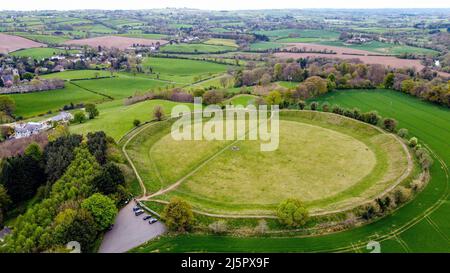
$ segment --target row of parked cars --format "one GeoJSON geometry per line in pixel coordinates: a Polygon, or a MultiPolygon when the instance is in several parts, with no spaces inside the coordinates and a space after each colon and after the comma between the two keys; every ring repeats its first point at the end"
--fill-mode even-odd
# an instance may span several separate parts
{"type": "MultiPolygon", "coordinates": [[[[152,224],[157,222],[159,220],[150,215],[144,215],[146,216],[143,219],[144,221],[148,221],[149,224],[152,224]]],[[[141,208],[137,206],[135,206],[134,208],[133,206],[133,211],[135,215],[135,216],[139,216],[145,213],[145,211],[141,208]]]]}

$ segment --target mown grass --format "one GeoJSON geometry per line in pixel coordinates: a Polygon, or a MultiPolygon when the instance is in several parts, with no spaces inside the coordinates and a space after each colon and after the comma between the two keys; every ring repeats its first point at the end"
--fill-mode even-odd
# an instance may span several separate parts
{"type": "MultiPolygon", "coordinates": [[[[392,214],[371,224],[343,232],[320,236],[300,238],[286,237],[244,237],[197,235],[185,235],[162,237],[156,241],[152,241],[134,251],[143,252],[159,251],[164,252],[194,252],[198,251],[221,252],[303,252],[321,251],[325,252],[336,251],[342,248],[352,251],[351,244],[359,244],[364,251],[364,245],[371,240],[377,240],[379,235],[387,234],[396,230],[420,215],[435,204],[441,198],[445,197],[447,201],[432,214],[433,221],[448,235],[448,223],[447,219],[450,212],[449,200],[446,194],[448,182],[444,171],[439,163],[435,162],[431,170],[432,179],[427,187],[411,202],[392,214]]],[[[334,92],[318,100],[339,104],[345,107],[358,107],[363,110],[377,110],[381,115],[397,118],[401,127],[409,128],[410,135],[418,136],[420,140],[425,142],[446,164],[450,166],[450,133],[448,129],[450,122],[450,113],[448,109],[427,103],[406,95],[386,90],[371,90],[365,91],[355,90],[334,92]]],[[[428,238],[422,227],[413,225],[409,230],[413,236],[407,236],[403,239],[405,243],[415,245],[414,241],[428,238]]],[[[381,240],[382,252],[405,252],[394,239],[381,240]]],[[[413,247],[411,251],[430,252],[441,249],[441,243],[437,243],[436,247],[431,241],[417,249],[413,247]]],[[[450,250],[447,243],[446,253],[450,250]]]]}
{"type": "MultiPolygon", "coordinates": [[[[99,77],[110,77],[111,75],[110,71],[100,70],[68,70],[66,71],[60,72],[42,75],[41,77],[45,79],[57,78],[59,79],[70,80],[83,79],[87,79],[99,77]]],[[[113,73],[114,77],[117,74],[113,73]]]]}
{"type": "Polygon", "coordinates": [[[20,36],[28,39],[47,44],[60,44],[70,39],[70,37],[68,36],[59,36],[47,34],[39,34],[23,32],[12,32],[9,34],[20,36]]]}

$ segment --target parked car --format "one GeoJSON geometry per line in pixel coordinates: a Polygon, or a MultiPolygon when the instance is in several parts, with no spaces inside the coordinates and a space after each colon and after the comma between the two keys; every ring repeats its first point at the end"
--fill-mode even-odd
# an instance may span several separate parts
{"type": "Polygon", "coordinates": [[[143,214],[145,212],[142,210],[137,210],[139,211],[135,211],[135,216],[139,216],[143,214]]]}
{"type": "Polygon", "coordinates": [[[149,220],[149,224],[152,224],[158,221],[156,218],[152,218],[149,220]]]}
{"type": "Polygon", "coordinates": [[[148,215],[143,218],[144,221],[147,220],[151,219],[153,217],[150,215],[148,215]]]}
{"type": "Polygon", "coordinates": [[[135,212],[139,210],[142,210],[140,207],[136,206],[137,207],[133,207],[133,211],[135,212]]]}

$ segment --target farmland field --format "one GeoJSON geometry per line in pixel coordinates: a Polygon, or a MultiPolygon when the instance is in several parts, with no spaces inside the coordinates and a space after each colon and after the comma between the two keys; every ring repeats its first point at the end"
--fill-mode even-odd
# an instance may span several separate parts
{"type": "Polygon", "coordinates": [[[282,114],[282,120],[280,124],[280,144],[278,150],[271,152],[260,152],[260,141],[174,141],[170,134],[155,142],[151,137],[149,142],[144,139],[148,135],[145,131],[129,144],[132,154],[140,157],[132,156],[150,192],[165,188],[175,183],[183,182],[167,195],[157,197],[166,199],[176,195],[188,200],[195,208],[210,212],[225,214],[270,214],[280,201],[293,196],[301,198],[313,212],[350,207],[378,194],[397,181],[407,170],[406,152],[396,139],[362,123],[340,118],[334,115],[308,112],[288,112],[282,114]],[[314,151],[320,151],[313,160],[307,156],[314,151]],[[335,155],[341,159],[335,161],[335,155]],[[328,146],[331,141],[334,145],[328,146]]]}
{"type": "Polygon", "coordinates": [[[66,70],[66,71],[48,74],[42,75],[41,77],[45,79],[57,78],[60,79],[69,80],[83,79],[90,78],[94,78],[98,75],[100,77],[108,77],[112,75],[109,71],[101,70],[66,70]]]}
{"type": "Polygon", "coordinates": [[[22,37],[0,33],[0,53],[7,53],[18,50],[23,49],[32,48],[43,47],[47,46],[45,44],[39,43],[22,37]]]}
{"type": "Polygon", "coordinates": [[[215,45],[224,46],[234,47],[238,47],[235,40],[229,39],[222,39],[214,38],[206,41],[205,44],[215,45]]]}
{"type": "Polygon", "coordinates": [[[15,114],[19,116],[28,117],[44,114],[51,110],[55,111],[62,108],[64,105],[68,105],[71,103],[77,104],[78,103],[99,102],[104,101],[105,97],[86,91],[71,84],[66,84],[66,88],[62,89],[22,94],[15,94],[9,95],[16,103],[17,110],[16,108],[15,114]]]}
{"type": "Polygon", "coordinates": [[[194,78],[208,78],[216,74],[220,74],[226,72],[228,67],[227,65],[218,64],[209,62],[182,59],[164,58],[147,58],[143,60],[143,65],[147,67],[151,67],[154,73],[160,73],[159,78],[163,80],[167,80],[172,81],[179,83],[191,83],[195,81],[194,78]]]}
{"type": "Polygon", "coordinates": [[[32,48],[15,51],[9,54],[13,56],[24,57],[30,57],[34,59],[41,60],[39,59],[49,58],[55,55],[69,53],[69,54],[73,54],[79,52],[76,50],[68,50],[55,48],[51,48],[45,47],[47,48],[32,48]]]}
{"type": "Polygon", "coordinates": [[[366,251],[365,246],[369,240],[376,240],[381,242],[381,252],[409,252],[413,250],[423,252],[436,251],[432,244],[437,243],[439,249],[448,252],[450,248],[446,238],[442,234],[448,234],[448,221],[445,220],[450,211],[448,195],[448,178],[445,172],[447,167],[441,164],[450,164],[450,146],[447,140],[450,138],[450,131],[446,129],[450,123],[450,110],[421,101],[403,94],[385,90],[376,90],[360,91],[356,90],[335,92],[325,96],[319,100],[347,107],[358,107],[363,110],[377,110],[382,115],[396,118],[399,122],[401,127],[408,128],[411,136],[416,136],[427,144],[443,162],[436,161],[431,170],[432,179],[427,187],[412,201],[393,214],[369,225],[355,229],[323,236],[297,238],[287,237],[253,237],[239,238],[227,236],[210,236],[198,234],[190,235],[168,236],[139,247],[134,251],[143,252],[157,251],[168,252],[201,252],[205,251],[222,252],[247,252],[256,250],[260,252],[305,252],[320,251],[324,252],[337,251],[366,251]],[[433,228],[425,218],[430,218],[437,228],[433,228]],[[422,243],[419,250],[416,246],[419,239],[422,243]],[[428,222],[420,223],[421,218],[428,222]]]}
{"type": "Polygon", "coordinates": [[[370,42],[365,44],[357,45],[348,45],[343,43],[339,41],[329,41],[323,42],[323,41],[318,43],[325,45],[344,47],[348,48],[364,50],[379,53],[397,55],[404,53],[427,54],[435,55],[439,52],[432,50],[424,48],[415,47],[403,45],[397,45],[375,41],[370,42]]]}
{"type": "Polygon", "coordinates": [[[163,44],[167,41],[161,40],[156,40],[140,38],[134,38],[118,36],[103,36],[101,37],[84,39],[76,40],[72,40],[64,42],[64,44],[69,45],[86,45],[92,47],[96,47],[100,46],[110,48],[126,49],[134,44],[151,45],[157,42],[163,44]]]}
{"type": "Polygon", "coordinates": [[[330,39],[334,39],[338,38],[339,34],[338,32],[323,30],[317,29],[319,30],[311,29],[278,29],[280,30],[259,31],[256,33],[268,36],[271,40],[277,40],[281,38],[287,38],[291,35],[292,36],[298,36],[298,38],[307,38],[330,39]]]}
{"type": "Polygon", "coordinates": [[[65,41],[71,39],[67,36],[59,36],[43,34],[39,34],[23,32],[14,32],[10,35],[15,35],[29,39],[38,42],[46,44],[60,44],[64,42],[65,41]]]}
{"type": "Polygon", "coordinates": [[[234,46],[217,45],[209,44],[194,43],[190,44],[183,43],[181,44],[177,44],[167,45],[163,47],[161,47],[161,52],[186,53],[214,53],[228,51],[232,51],[236,49],[234,46]]]}
{"type": "Polygon", "coordinates": [[[250,46],[250,50],[258,51],[259,50],[264,50],[280,48],[284,46],[283,44],[274,42],[258,42],[256,43],[252,43],[250,46]]]}

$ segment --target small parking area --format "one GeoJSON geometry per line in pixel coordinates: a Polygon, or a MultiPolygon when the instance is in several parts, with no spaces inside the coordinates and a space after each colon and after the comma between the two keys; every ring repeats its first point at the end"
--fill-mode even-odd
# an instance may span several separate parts
{"type": "Polygon", "coordinates": [[[150,219],[142,220],[146,217],[150,215],[146,212],[137,216],[136,215],[133,209],[137,204],[132,200],[128,205],[121,209],[115,221],[113,228],[105,234],[101,245],[99,249],[99,253],[120,253],[125,252],[146,242],[166,232],[164,224],[158,221],[152,224],[149,224],[150,219]]]}

